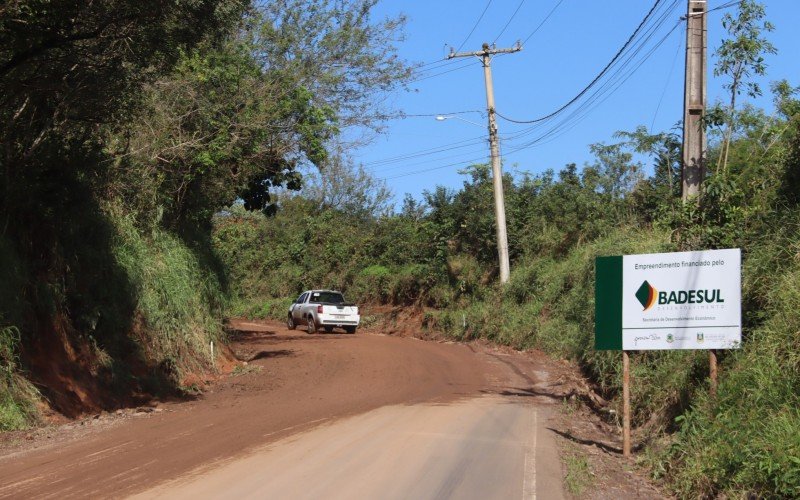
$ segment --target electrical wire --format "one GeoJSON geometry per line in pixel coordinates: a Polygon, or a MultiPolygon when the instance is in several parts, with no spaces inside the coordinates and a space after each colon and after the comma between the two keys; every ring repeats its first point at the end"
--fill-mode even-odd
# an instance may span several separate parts
{"type": "Polygon", "coordinates": [[[486,140],[485,136],[479,136],[448,144],[405,154],[373,161],[363,164],[367,167],[372,167],[385,165],[404,161],[415,158],[433,155],[462,148],[471,147],[478,143],[478,141],[482,142],[486,140]]]}
{"type": "Polygon", "coordinates": [[[412,80],[407,83],[415,83],[433,78],[447,74],[465,69],[465,68],[474,66],[480,64],[476,61],[467,61],[466,64],[447,70],[441,72],[428,75],[417,78],[412,80]]]}
{"type": "Polygon", "coordinates": [[[517,7],[512,14],[498,35],[497,35],[492,43],[496,43],[499,38],[501,37],[513,20],[526,0],[521,0],[517,7]]]}
{"type": "Polygon", "coordinates": [[[620,79],[614,82],[616,85],[609,85],[609,90],[605,92],[605,95],[599,95],[591,102],[585,106],[575,110],[535,138],[515,148],[514,151],[524,150],[537,145],[546,144],[554,140],[575,127],[579,122],[603,103],[617,90],[625,83],[632,73],[632,71],[625,75],[622,75],[620,79]]]}
{"type": "Polygon", "coordinates": [[[475,113],[484,114],[485,112],[481,110],[465,110],[463,111],[459,111],[444,113],[417,114],[407,114],[403,113],[393,118],[400,119],[419,117],[430,117],[447,116],[464,114],[475,113]]]}
{"type": "MultiPolygon", "coordinates": [[[[538,144],[543,144],[552,140],[574,127],[584,117],[599,106],[623,85],[641,66],[674,32],[677,27],[681,25],[680,21],[648,51],[640,58],[632,68],[615,73],[614,77],[606,82],[590,96],[589,100],[580,107],[574,110],[549,129],[534,139],[512,150],[517,151],[531,147],[538,144]]],[[[642,51],[643,43],[637,49],[636,53],[632,54],[625,62],[626,66],[642,51]]],[[[528,135],[538,127],[533,127],[516,137],[528,135]]],[[[656,31],[654,29],[647,39],[648,41],[656,31]]],[[[670,11],[678,4],[677,0],[670,11]]]]}
{"type": "MultiPolygon", "coordinates": [[[[410,163],[406,162],[400,165],[396,165],[377,168],[370,168],[371,174],[380,173],[384,174],[393,171],[400,171],[407,170],[412,167],[435,164],[438,165],[445,161],[454,160],[460,158],[471,158],[468,160],[459,160],[462,161],[473,161],[476,155],[482,155],[484,158],[488,153],[488,149],[485,143],[479,148],[473,149],[456,154],[448,155],[438,158],[432,158],[410,163]]],[[[483,142],[486,142],[485,138],[483,142]]]]}
{"type": "Polygon", "coordinates": [[[595,78],[574,97],[561,107],[547,115],[531,120],[518,120],[509,118],[497,113],[498,116],[512,123],[527,124],[535,123],[547,120],[560,113],[580,99],[584,95],[603,77],[635,39],[643,27],[650,18],[657,7],[659,7],[663,0],[656,0],[654,4],[636,29],[621,48],[617,52],[611,60],[595,78]]]}
{"type": "Polygon", "coordinates": [[[679,37],[675,53],[670,68],[666,81],[657,105],[651,123],[649,130],[649,133],[653,134],[652,133],[656,119],[664,98],[668,89],[673,74],[680,50],[683,45],[683,40],[679,37]]]}
{"type": "MultiPolygon", "coordinates": [[[[711,9],[706,10],[706,14],[719,10],[731,7],[742,3],[743,0],[734,0],[728,2],[724,4],[711,9]]],[[[696,15],[703,15],[701,14],[693,14],[696,15]]]]}
{"type": "MultiPolygon", "coordinates": [[[[412,83],[426,78],[433,77],[449,73],[449,71],[440,72],[434,75],[425,75],[424,72],[431,71],[451,65],[457,60],[453,59],[437,59],[437,60],[426,62],[415,68],[415,72],[419,73],[419,78],[413,79],[408,83],[412,83]]],[[[525,45],[541,28],[552,16],[563,2],[565,0],[558,0],[554,5],[547,15],[537,26],[534,30],[523,39],[521,45],[525,45]]],[[[741,3],[742,0],[732,0],[713,8],[707,10],[706,13],[709,13],[731,7],[741,3]]],[[[495,43],[505,30],[505,26],[502,32],[495,39],[495,43]]],[[[517,11],[519,8],[525,0],[523,0],[518,6],[517,11]]],[[[495,57],[500,57],[507,54],[500,54],[495,57]]]]}
{"type": "MultiPolygon", "coordinates": [[[[686,18],[684,15],[676,24],[650,48],[645,51],[645,47],[665,23],[680,1],[675,0],[655,20],[648,28],[642,30],[642,25],[636,29],[642,32],[642,36],[634,43],[627,43],[634,48],[623,56],[617,56],[618,64],[612,73],[608,69],[615,65],[610,63],[605,70],[609,77],[590,93],[585,90],[584,95],[588,94],[586,102],[535,137],[521,144],[515,144],[515,141],[530,135],[540,129],[544,121],[537,122],[531,127],[507,136],[501,136],[504,157],[507,157],[536,145],[545,144],[554,140],[576,126],[579,121],[603,103],[631,78],[642,66],[670,37],[686,18]]],[[[387,180],[422,174],[455,166],[465,165],[486,159],[484,156],[404,173],[383,178],[387,180]]],[[[542,23],[526,38],[524,43],[536,33],[564,0],[559,0],[542,23]]],[[[740,4],[741,0],[727,2],[707,11],[712,12],[740,4]]],[[[470,154],[468,151],[432,161],[440,161],[470,154]]],[[[431,163],[431,160],[404,165],[400,168],[431,163]]],[[[436,154],[453,149],[454,148],[433,148],[440,152],[427,154],[436,154]]],[[[423,154],[413,155],[417,157],[425,156],[424,152],[429,150],[423,150],[423,154]]],[[[474,146],[475,142],[458,147],[474,146]]],[[[676,57],[673,58],[673,70],[674,68],[676,57]]],[[[660,107],[663,93],[656,112],[660,107]]],[[[481,143],[486,137],[480,137],[481,143]]],[[[677,47],[679,54],[681,45],[677,47]]],[[[404,161],[402,157],[396,161],[404,161]]],[[[661,2],[656,2],[655,7],[661,2]]]]}
{"type": "Polygon", "coordinates": [[[559,0],[546,16],[540,23],[523,41],[521,45],[525,45],[539,30],[550,18],[555,12],[558,8],[563,2],[563,0],[559,0]]]}
{"type": "Polygon", "coordinates": [[[475,164],[477,162],[484,161],[488,158],[485,156],[478,157],[468,160],[447,164],[431,168],[418,170],[392,176],[382,178],[378,178],[384,181],[396,179],[430,172],[456,166],[475,164]]]}
{"type": "Polygon", "coordinates": [[[472,35],[482,19],[486,13],[489,7],[492,3],[492,0],[489,0],[467,36],[458,47],[456,50],[456,52],[460,51],[461,49],[466,43],[472,35]]]}
{"type": "MultiPolygon", "coordinates": [[[[634,49],[621,60],[620,64],[600,86],[593,89],[584,102],[532,140],[517,149],[524,149],[544,142],[549,139],[559,136],[575,126],[579,121],[613,94],[664,42],[679,25],[680,21],[643,57],[638,60],[632,69],[627,69],[642,51],[645,45],[661,27],[671,13],[677,6],[679,0],[674,0],[664,13],[660,15],[654,24],[647,28],[645,35],[634,44],[634,49]]],[[[514,134],[510,137],[502,139],[513,141],[532,134],[538,131],[548,123],[540,122],[514,134]]]]}
{"type": "MultiPolygon", "coordinates": [[[[578,120],[596,108],[627,80],[663,43],[674,31],[680,23],[676,24],[666,35],[640,58],[635,60],[642,53],[645,46],[653,37],[668,18],[670,14],[678,4],[678,0],[674,0],[671,6],[656,18],[654,23],[642,30],[642,37],[633,44],[634,50],[620,58],[620,64],[616,71],[609,74],[609,80],[599,86],[588,96],[587,103],[571,112],[538,136],[522,144],[517,145],[513,144],[513,139],[509,140],[503,138],[503,142],[509,145],[504,154],[508,156],[533,146],[553,140],[576,125],[578,120]],[[635,61],[635,66],[629,70],[629,66],[635,61]]],[[[388,180],[425,173],[459,165],[464,165],[485,159],[483,156],[437,166],[385,177],[384,180],[388,180]]],[[[521,138],[538,129],[541,124],[537,124],[521,134],[517,134],[517,138],[521,138]]],[[[468,155],[468,151],[459,154],[433,160],[435,162],[468,155]]],[[[407,164],[400,167],[429,164],[433,161],[427,161],[411,164],[407,164]]],[[[448,149],[438,148],[437,152],[447,151],[448,149]]],[[[422,153],[419,157],[427,155],[422,153]]],[[[400,158],[397,162],[405,160],[400,158]]]]}

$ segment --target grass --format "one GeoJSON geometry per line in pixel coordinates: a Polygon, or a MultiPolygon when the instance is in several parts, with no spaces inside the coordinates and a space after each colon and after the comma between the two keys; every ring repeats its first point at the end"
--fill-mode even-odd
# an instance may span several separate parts
{"type": "Polygon", "coordinates": [[[240,299],[232,303],[228,310],[228,314],[233,317],[244,317],[252,319],[271,319],[279,321],[283,321],[286,319],[288,310],[295,297],[285,297],[283,298],[261,299],[240,299]]]}
{"type": "Polygon", "coordinates": [[[586,490],[591,487],[593,480],[593,475],[587,459],[574,445],[570,445],[563,455],[563,460],[566,468],[565,485],[569,493],[576,497],[581,497],[586,490]]]}
{"type": "Polygon", "coordinates": [[[0,431],[7,431],[24,429],[37,420],[36,403],[40,398],[38,392],[26,379],[19,375],[18,350],[20,339],[20,332],[15,326],[5,326],[0,329],[0,431]]]}
{"type": "Polygon", "coordinates": [[[124,271],[131,284],[135,310],[143,325],[145,356],[157,362],[172,360],[178,372],[211,369],[213,365],[208,347],[211,342],[219,343],[223,338],[222,321],[226,298],[222,285],[216,275],[206,267],[196,252],[183,240],[173,233],[156,228],[144,235],[135,225],[133,218],[111,210],[112,218],[116,224],[117,236],[112,250],[116,261],[124,271]]]}
{"type": "Polygon", "coordinates": [[[240,376],[252,373],[259,373],[263,370],[262,366],[251,364],[245,365],[237,365],[232,372],[230,376],[240,376]]]}

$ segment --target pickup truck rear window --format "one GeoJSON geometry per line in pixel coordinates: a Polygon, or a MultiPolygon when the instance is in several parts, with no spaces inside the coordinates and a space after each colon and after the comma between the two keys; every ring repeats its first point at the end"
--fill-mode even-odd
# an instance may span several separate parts
{"type": "Polygon", "coordinates": [[[344,298],[341,293],[329,292],[312,292],[311,297],[309,303],[324,303],[339,304],[344,303],[344,298]]]}

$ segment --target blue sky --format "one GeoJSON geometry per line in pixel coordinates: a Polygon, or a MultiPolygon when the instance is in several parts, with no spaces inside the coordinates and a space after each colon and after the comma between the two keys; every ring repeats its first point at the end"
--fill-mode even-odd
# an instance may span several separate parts
{"type": "MultiPolygon", "coordinates": [[[[457,172],[468,164],[488,161],[483,71],[477,57],[441,62],[451,46],[466,51],[477,51],[484,41],[507,47],[530,36],[520,53],[496,57],[492,62],[497,112],[516,120],[530,120],[550,113],[569,101],[599,73],[630,36],[653,5],[654,0],[446,0],[415,1],[385,0],[376,6],[375,17],[407,15],[406,40],[399,43],[400,55],[411,62],[426,63],[411,90],[388,97],[395,108],[409,115],[461,114],[441,122],[430,115],[390,121],[386,131],[369,145],[354,152],[354,159],[377,177],[385,180],[399,201],[406,192],[418,198],[422,192],[440,185],[456,188],[466,179],[457,172]]],[[[505,171],[539,173],[548,168],[559,170],[568,163],[583,164],[592,160],[588,145],[597,142],[613,142],[614,132],[644,125],[656,132],[670,129],[681,120],[684,70],[685,24],[678,21],[685,13],[687,0],[663,0],[655,15],[664,21],[621,77],[611,82],[609,90],[588,108],[582,100],[573,109],[581,110],[581,120],[568,119],[555,133],[542,138],[560,119],[530,131],[530,126],[498,120],[505,171]],[[641,63],[641,57],[653,49],[652,54],[641,63]]],[[[792,85],[800,85],[800,66],[797,62],[800,36],[795,24],[800,20],[800,0],[766,0],[767,15],[777,29],[767,36],[780,52],[768,58],[768,74],[762,87],[768,92],[768,82],[786,78],[792,85]]],[[[713,77],[714,53],[723,37],[722,14],[735,11],[734,7],[709,13],[709,43],[708,92],[709,102],[724,98],[723,80],[713,77]]],[[[771,98],[767,94],[756,104],[771,109],[771,98]]],[[[709,0],[709,10],[725,4],[729,0],[709,0]]]]}

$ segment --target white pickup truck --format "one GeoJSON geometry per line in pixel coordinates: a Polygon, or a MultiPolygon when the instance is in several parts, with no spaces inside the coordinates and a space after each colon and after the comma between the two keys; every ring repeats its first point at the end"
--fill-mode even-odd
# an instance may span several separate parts
{"type": "Polygon", "coordinates": [[[360,321],[358,307],[354,304],[346,303],[341,292],[330,290],[311,290],[302,293],[289,308],[287,322],[287,327],[291,330],[302,324],[306,325],[308,334],[316,333],[318,328],[322,328],[327,332],[331,332],[334,327],[342,328],[348,333],[355,333],[360,321]]]}

